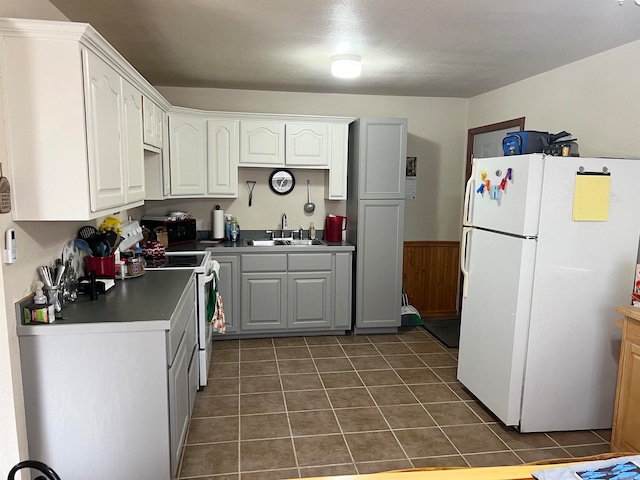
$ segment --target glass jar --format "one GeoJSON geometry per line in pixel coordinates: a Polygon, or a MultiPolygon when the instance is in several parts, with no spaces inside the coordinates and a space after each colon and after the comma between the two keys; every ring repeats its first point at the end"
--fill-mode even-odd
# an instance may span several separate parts
{"type": "Polygon", "coordinates": [[[145,271],[145,260],[142,254],[136,254],[127,260],[127,276],[137,276],[142,275],[145,271]]]}

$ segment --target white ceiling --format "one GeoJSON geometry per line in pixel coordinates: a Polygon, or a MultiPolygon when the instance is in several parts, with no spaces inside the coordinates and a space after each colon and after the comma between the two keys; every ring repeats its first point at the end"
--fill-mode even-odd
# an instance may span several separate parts
{"type": "Polygon", "coordinates": [[[49,0],[70,20],[90,23],[154,85],[390,95],[471,97],[621,45],[640,39],[640,7],[630,0],[620,7],[617,0],[49,0]],[[363,56],[362,76],[354,80],[333,79],[330,74],[330,57],[339,53],[351,53],[363,56]],[[350,46],[343,51],[344,41],[350,46]]]}

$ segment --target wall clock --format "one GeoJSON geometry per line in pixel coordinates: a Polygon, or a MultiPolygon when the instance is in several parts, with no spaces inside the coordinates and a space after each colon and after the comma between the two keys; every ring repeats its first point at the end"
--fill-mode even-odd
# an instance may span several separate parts
{"type": "Polygon", "coordinates": [[[272,191],[277,194],[281,195],[285,195],[291,192],[295,185],[295,179],[291,171],[284,169],[277,169],[272,172],[269,178],[269,185],[272,191]]]}

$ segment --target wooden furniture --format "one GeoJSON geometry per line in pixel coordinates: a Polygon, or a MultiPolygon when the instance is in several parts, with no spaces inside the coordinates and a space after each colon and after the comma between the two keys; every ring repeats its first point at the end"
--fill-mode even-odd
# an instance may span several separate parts
{"type": "Polygon", "coordinates": [[[624,316],[622,323],[623,334],[618,375],[611,445],[611,451],[627,451],[640,452],[640,308],[628,306],[620,306],[615,309],[624,316]]]}
{"type": "Polygon", "coordinates": [[[423,319],[430,317],[453,317],[457,315],[457,298],[458,276],[460,268],[459,258],[460,254],[460,241],[405,241],[403,255],[403,284],[409,299],[409,303],[419,311],[423,319]]]}

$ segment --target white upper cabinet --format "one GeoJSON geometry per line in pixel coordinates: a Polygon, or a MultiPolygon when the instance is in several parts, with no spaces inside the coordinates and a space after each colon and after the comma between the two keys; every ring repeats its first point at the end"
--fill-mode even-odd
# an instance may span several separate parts
{"type": "Polygon", "coordinates": [[[87,139],[89,155],[89,177],[91,197],[91,211],[97,211],[125,204],[124,168],[124,146],[122,141],[125,135],[122,111],[123,98],[122,93],[121,78],[114,69],[91,52],[84,50],[86,96],[87,128],[87,139]]]}
{"type": "Polygon", "coordinates": [[[278,121],[264,121],[242,120],[240,124],[240,157],[239,162],[241,166],[280,166],[284,165],[285,157],[285,126],[284,122],[278,121]]]}
{"type": "Polygon", "coordinates": [[[125,195],[127,203],[144,200],[145,196],[145,175],[143,145],[143,126],[142,113],[143,109],[142,94],[132,85],[126,80],[122,78],[123,108],[123,114],[125,130],[125,157],[126,161],[125,180],[126,190],[125,195]]]}
{"type": "Polygon", "coordinates": [[[238,197],[239,134],[240,121],[228,119],[216,119],[207,121],[208,138],[207,185],[207,195],[213,196],[234,198],[238,197]]]}
{"type": "Polygon", "coordinates": [[[88,25],[63,22],[0,19],[0,41],[3,54],[2,91],[6,124],[5,135],[11,185],[13,220],[51,220],[84,221],[142,205],[144,196],[144,175],[142,159],[142,101],[138,85],[143,85],[144,79],[88,25]]]}
{"type": "Polygon", "coordinates": [[[159,148],[163,148],[163,110],[151,100],[145,96],[143,99],[144,133],[144,144],[159,148]]]}
{"type": "Polygon", "coordinates": [[[329,129],[330,125],[324,124],[287,123],[285,127],[286,143],[285,164],[294,167],[319,167],[328,168],[330,156],[329,147],[329,129]]]}
{"type": "Polygon", "coordinates": [[[205,119],[191,116],[170,115],[169,121],[170,135],[170,160],[171,182],[171,196],[203,196],[205,191],[207,152],[207,125],[205,119]]]}
{"type": "Polygon", "coordinates": [[[348,124],[331,124],[330,128],[329,169],[325,176],[325,198],[329,200],[347,200],[347,179],[348,157],[348,124]]]}

